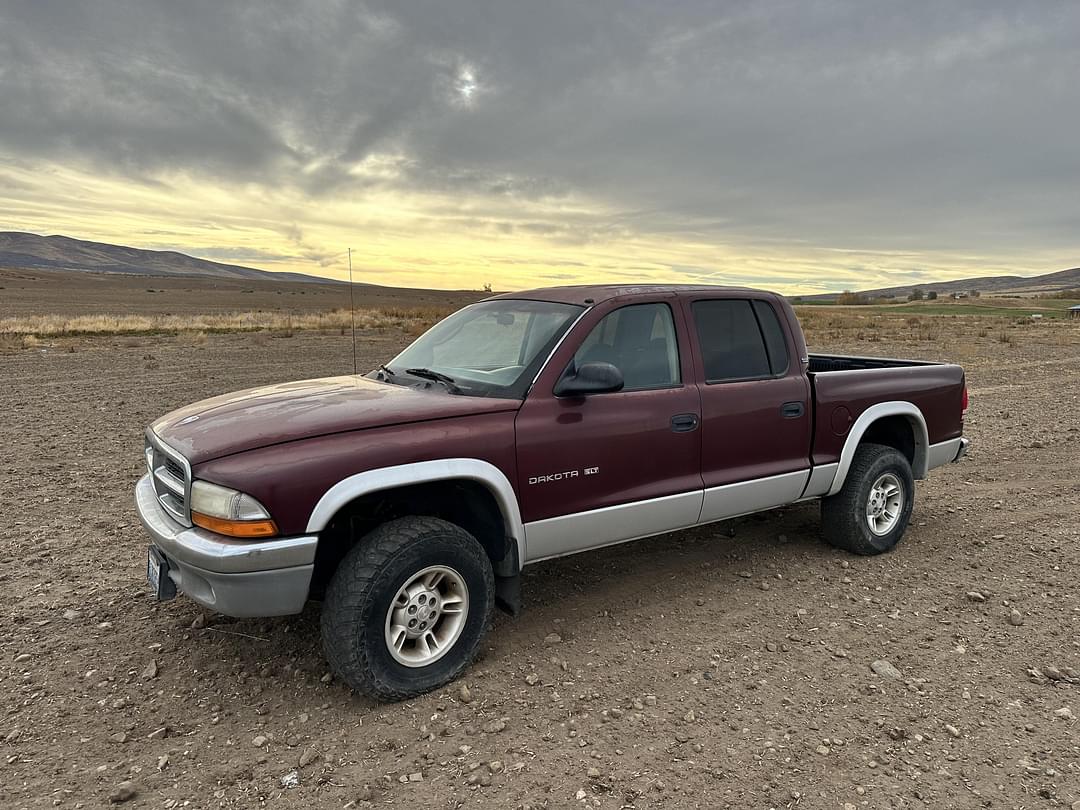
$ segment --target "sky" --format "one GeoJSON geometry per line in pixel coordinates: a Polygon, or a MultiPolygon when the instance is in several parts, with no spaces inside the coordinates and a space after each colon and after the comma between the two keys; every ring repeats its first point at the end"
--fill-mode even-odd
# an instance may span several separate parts
{"type": "Polygon", "coordinates": [[[344,277],[349,246],[357,281],[404,286],[507,289],[600,281],[748,284],[797,295],[1003,273],[1031,275],[1080,265],[1080,4],[1073,2],[766,0],[719,2],[635,0],[435,0],[368,3],[351,0],[93,0],[0,0],[0,228],[164,249],[255,267],[344,277]]]}

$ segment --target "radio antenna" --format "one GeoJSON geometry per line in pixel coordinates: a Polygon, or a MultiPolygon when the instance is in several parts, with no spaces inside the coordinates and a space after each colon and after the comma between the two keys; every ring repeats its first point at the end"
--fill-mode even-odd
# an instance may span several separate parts
{"type": "Polygon", "coordinates": [[[351,246],[348,251],[349,286],[350,298],[351,323],[352,341],[352,349],[353,369],[354,375],[358,373],[357,368],[356,341],[356,331],[355,308],[353,285],[353,275],[351,255],[351,246]]]}

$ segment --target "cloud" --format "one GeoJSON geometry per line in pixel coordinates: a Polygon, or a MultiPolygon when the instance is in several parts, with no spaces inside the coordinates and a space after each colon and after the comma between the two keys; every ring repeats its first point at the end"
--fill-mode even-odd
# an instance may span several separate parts
{"type": "MultiPolygon", "coordinates": [[[[168,220],[168,199],[197,188],[206,228],[241,225],[237,246],[206,238],[205,247],[250,256],[282,256],[328,268],[338,262],[343,234],[360,233],[403,244],[411,234],[438,246],[435,262],[507,280],[524,264],[574,261],[573,250],[591,252],[583,273],[641,265],[685,279],[730,274],[722,260],[739,257],[762,278],[820,279],[823,272],[843,286],[858,273],[954,273],[972,257],[1066,256],[1078,248],[1080,156],[1074,141],[1080,126],[1080,5],[1065,3],[953,2],[697,2],[406,3],[104,0],[88,5],[45,0],[8,0],[0,11],[0,155],[20,165],[108,179],[108,187],[143,200],[154,186],[157,226],[168,220]],[[491,239],[529,247],[500,269],[482,265],[491,239]],[[281,245],[252,245],[252,229],[264,230],[281,245]],[[259,213],[247,221],[235,208],[240,199],[259,213]],[[768,261],[779,257],[790,272],[768,273],[768,261]],[[457,265],[440,258],[451,247],[462,255],[457,265]]],[[[57,198],[41,179],[33,189],[11,190],[20,220],[33,224],[80,200],[57,198]]],[[[187,239],[199,229],[194,211],[176,201],[177,232],[187,239]]],[[[371,253],[382,269],[399,268],[402,247],[371,253]]]]}
{"type": "Polygon", "coordinates": [[[154,249],[180,251],[186,251],[205,259],[232,264],[271,264],[283,262],[295,262],[298,257],[294,254],[286,253],[278,253],[257,248],[232,246],[205,246],[192,250],[190,246],[165,243],[150,246],[154,249]]]}

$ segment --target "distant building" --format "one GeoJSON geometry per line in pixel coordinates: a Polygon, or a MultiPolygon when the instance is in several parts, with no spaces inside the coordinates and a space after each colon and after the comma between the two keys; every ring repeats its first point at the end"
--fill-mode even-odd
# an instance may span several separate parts
{"type": "Polygon", "coordinates": [[[1068,313],[1070,318],[1080,318],[1080,305],[1076,305],[1069,308],[1068,313]]]}

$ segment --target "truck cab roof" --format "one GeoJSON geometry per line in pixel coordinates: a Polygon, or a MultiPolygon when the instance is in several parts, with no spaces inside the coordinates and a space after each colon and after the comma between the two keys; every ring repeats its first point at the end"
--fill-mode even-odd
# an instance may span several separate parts
{"type": "Polygon", "coordinates": [[[738,292],[742,293],[751,292],[772,298],[775,293],[745,287],[709,285],[673,284],[601,284],[592,285],[560,286],[504,293],[492,297],[486,300],[504,299],[525,299],[574,304],[597,304],[610,299],[645,294],[660,294],[667,293],[676,294],[738,292]]]}

